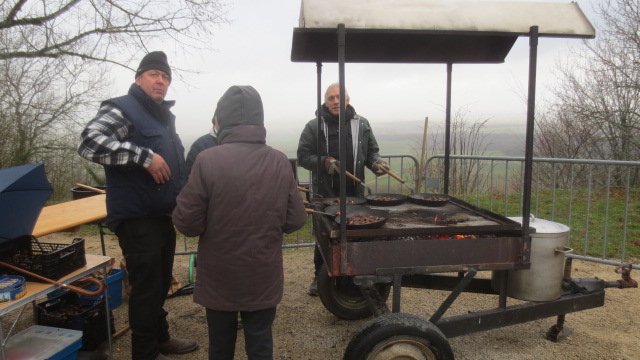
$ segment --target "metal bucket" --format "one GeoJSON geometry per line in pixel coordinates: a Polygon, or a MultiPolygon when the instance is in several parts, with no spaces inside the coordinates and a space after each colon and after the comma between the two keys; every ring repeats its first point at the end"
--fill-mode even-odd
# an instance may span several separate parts
{"type": "MultiPolygon", "coordinates": [[[[72,200],[76,200],[96,195],[100,194],[98,192],[80,187],[75,187],[71,189],[72,195],[72,200]]],[[[105,190],[106,190],[106,186],[92,186],[98,189],[105,190]]]]}
{"type": "MultiPolygon", "coordinates": [[[[528,301],[549,301],[558,299],[561,295],[565,261],[565,254],[571,253],[573,249],[567,247],[569,230],[566,225],[531,217],[530,227],[536,229],[531,231],[531,240],[530,269],[520,270],[494,271],[492,275],[492,286],[495,291],[499,291],[500,281],[503,274],[507,273],[507,296],[528,301]]],[[[522,223],[522,217],[512,217],[509,219],[522,223]]]]}

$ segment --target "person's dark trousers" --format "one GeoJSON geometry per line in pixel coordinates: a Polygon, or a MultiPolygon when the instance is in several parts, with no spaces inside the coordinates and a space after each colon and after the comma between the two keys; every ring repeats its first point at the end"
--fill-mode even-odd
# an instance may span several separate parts
{"type": "MultiPolygon", "coordinates": [[[[275,317],[276,307],[267,309],[255,311],[241,311],[240,316],[242,321],[245,340],[245,350],[249,360],[273,360],[273,344],[272,327],[275,317]]],[[[235,348],[237,333],[238,311],[219,311],[206,309],[209,339],[209,360],[230,360],[234,359],[235,348]]]]}
{"type": "Polygon", "coordinates": [[[155,359],[158,354],[158,344],[169,340],[169,325],[166,319],[168,313],[162,308],[171,284],[172,271],[176,244],[176,233],[169,215],[155,218],[141,219],[132,219],[123,221],[115,231],[126,262],[128,276],[132,289],[129,301],[129,321],[132,333],[132,360],[144,360],[155,359]]]}

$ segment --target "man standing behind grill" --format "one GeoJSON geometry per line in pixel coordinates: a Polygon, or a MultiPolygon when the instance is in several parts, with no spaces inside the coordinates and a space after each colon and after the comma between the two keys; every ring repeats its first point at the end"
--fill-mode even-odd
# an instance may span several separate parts
{"type": "Polygon", "coordinates": [[[213,121],[218,131],[219,145],[202,151],[196,158],[187,184],[178,197],[173,219],[178,230],[189,236],[199,236],[198,249],[199,264],[193,299],[206,308],[209,337],[209,359],[226,360],[234,358],[239,312],[244,326],[245,348],[249,360],[273,360],[272,324],[275,318],[276,308],[283,295],[282,232],[290,233],[302,227],[308,218],[286,155],[266,145],[266,133],[262,101],[257,91],[252,86],[231,86],[218,101],[213,121]]]}
{"type": "MultiPolygon", "coordinates": [[[[378,166],[387,166],[386,162],[381,160],[378,145],[368,120],[356,113],[354,108],[349,103],[350,98],[345,88],[345,127],[347,134],[346,159],[340,159],[339,150],[340,83],[332,83],[325,92],[325,99],[320,116],[321,134],[317,134],[318,124],[317,117],[308,122],[301,134],[297,151],[298,162],[303,168],[312,171],[312,185],[313,193],[325,197],[336,197],[340,195],[339,167],[343,166],[348,171],[364,182],[364,170],[365,166],[379,176],[385,173],[378,166]],[[318,140],[321,144],[319,155],[317,149],[318,140]],[[321,168],[316,167],[319,156],[321,168]]],[[[317,277],[324,261],[316,244],[314,255],[314,277],[308,293],[313,296],[318,296],[317,283],[317,277]]],[[[346,196],[364,197],[364,187],[359,185],[349,178],[346,178],[346,196]]]]}
{"type": "MultiPolygon", "coordinates": [[[[187,177],[190,173],[196,158],[198,154],[204,150],[218,145],[217,135],[217,131],[213,125],[211,129],[207,134],[203,135],[196,140],[192,145],[187,155],[186,161],[186,165],[187,177]]],[[[212,119],[212,123],[214,123],[214,119],[212,119]]]]}
{"type": "Polygon", "coordinates": [[[156,51],[148,54],[143,58],[135,74],[135,83],[131,85],[127,95],[107,100],[102,103],[96,117],[88,123],[82,133],[78,153],[83,157],[104,166],[107,183],[107,226],[116,234],[125,259],[132,290],[129,301],[129,322],[132,332],[132,360],[170,359],[162,354],[180,354],[194,351],[199,347],[195,341],[170,337],[167,313],[163,308],[171,283],[173,262],[176,244],[176,233],[171,220],[171,213],[176,203],[176,197],[186,181],[184,149],[175,129],[175,117],[170,110],[175,101],[164,101],[171,79],[171,71],[164,52],[156,51]]]}

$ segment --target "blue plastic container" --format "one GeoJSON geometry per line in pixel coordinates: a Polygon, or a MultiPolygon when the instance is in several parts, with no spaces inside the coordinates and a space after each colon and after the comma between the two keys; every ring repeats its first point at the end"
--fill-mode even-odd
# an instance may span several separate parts
{"type": "Polygon", "coordinates": [[[76,360],[78,357],[78,352],[82,345],[82,331],[71,330],[37,325],[35,325],[18,334],[8,339],[5,354],[8,360],[40,360],[44,359],[51,360],[76,360]]]}
{"type": "MultiPolygon", "coordinates": [[[[112,269],[109,273],[109,275],[106,280],[106,283],[108,287],[108,295],[109,305],[110,311],[118,307],[122,304],[122,285],[125,274],[125,271],[120,269],[112,269]]],[[[80,295],[80,299],[95,300],[100,300],[104,294],[93,296],[80,295]]],[[[89,291],[94,291],[98,289],[98,285],[92,284],[83,288],[89,291]]],[[[104,278],[102,281],[104,282],[104,278]]]]}

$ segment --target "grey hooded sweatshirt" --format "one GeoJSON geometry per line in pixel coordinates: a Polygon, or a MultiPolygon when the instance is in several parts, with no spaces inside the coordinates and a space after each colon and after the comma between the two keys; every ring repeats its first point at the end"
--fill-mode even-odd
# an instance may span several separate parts
{"type": "Polygon", "coordinates": [[[283,276],[282,247],[283,233],[290,233],[302,227],[306,221],[307,215],[288,160],[285,154],[266,145],[266,134],[262,104],[259,93],[251,86],[232,86],[219,100],[216,111],[220,127],[217,146],[203,151],[196,159],[188,182],[179,195],[173,215],[173,221],[178,230],[188,236],[199,236],[198,251],[198,269],[194,293],[194,301],[209,309],[223,311],[255,311],[274,307],[281,301],[283,294],[283,276]]]}

